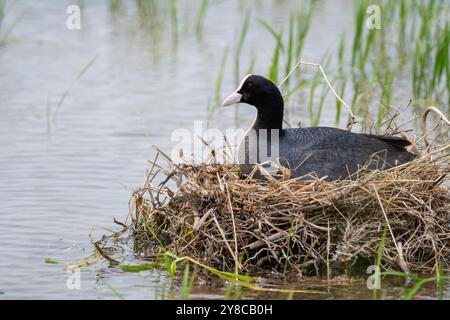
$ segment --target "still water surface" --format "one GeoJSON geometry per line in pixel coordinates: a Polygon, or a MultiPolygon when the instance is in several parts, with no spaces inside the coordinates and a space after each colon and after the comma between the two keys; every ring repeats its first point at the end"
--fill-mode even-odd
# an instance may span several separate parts
{"type": "MultiPolygon", "coordinates": [[[[89,235],[92,228],[115,227],[111,219],[125,220],[131,191],[142,184],[148,160],[154,157],[153,144],[169,152],[171,147],[170,133],[177,128],[192,128],[194,120],[206,120],[208,100],[213,96],[215,79],[225,46],[230,46],[232,52],[236,45],[246,8],[251,8],[252,18],[259,17],[278,25],[285,22],[294,5],[294,1],[213,1],[207,12],[202,36],[196,33],[194,26],[199,1],[179,1],[177,32],[168,15],[149,20],[138,13],[135,1],[125,1],[117,13],[110,10],[108,1],[85,1],[82,10],[82,29],[73,32],[66,28],[66,9],[74,1],[7,1],[7,11],[0,32],[17,22],[4,46],[0,50],[0,298],[100,299],[115,298],[111,286],[125,298],[160,299],[168,281],[164,272],[153,271],[129,274],[102,264],[84,270],[81,275],[81,290],[68,290],[63,266],[44,264],[45,257],[63,261],[72,261],[92,252],[89,235]],[[56,118],[49,121],[48,116],[84,66],[96,56],[95,62],[71,88],[56,118]]],[[[318,1],[311,29],[304,51],[304,60],[318,62],[327,49],[336,49],[338,36],[345,31],[352,33],[353,0],[338,1],[318,1]]],[[[244,70],[254,54],[258,55],[254,73],[266,74],[274,46],[272,35],[252,21],[241,59],[244,70]]],[[[240,120],[236,123],[232,109],[217,111],[211,121],[220,128],[246,128],[254,115],[254,109],[241,107],[240,120]]],[[[370,292],[362,281],[352,285],[339,285],[331,288],[326,298],[370,297],[370,292]]],[[[194,287],[193,298],[216,298],[223,294],[223,286],[194,287]]],[[[234,91],[233,67],[229,61],[224,75],[223,94],[234,91]]],[[[321,124],[333,125],[334,112],[326,113],[321,124]]],[[[334,99],[324,107],[334,110],[334,99]]],[[[324,287],[319,283],[313,283],[310,288],[324,287]]],[[[248,298],[259,297],[253,293],[246,293],[248,298]]],[[[296,287],[304,288],[300,281],[296,287]]]]}

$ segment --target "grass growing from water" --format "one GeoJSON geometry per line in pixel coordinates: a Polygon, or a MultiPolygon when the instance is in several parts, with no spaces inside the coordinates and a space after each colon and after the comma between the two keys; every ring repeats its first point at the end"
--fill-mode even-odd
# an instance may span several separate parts
{"type": "Polygon", "coordinates": [[[255,20],[266,29],[272,35],[275,40],[276,45],[275,46],[274,51],[270,65],[268,73],[268,77],[272,82],[277,83],[278,79],[280,60],[281,55],[285,50],[283,43],[283,30],[281,29],[277,32],[269,23],[259,18],[255,20]]]}
{"type": "MultiPolygon", "coordinates": [[[[310,125],[314,127],[319,126],[323,108],[324,106],[325,99],[331,88],[323,81],[321,72],[316,72],[315,76],[310,84],[309,101],[309,111],[310,125]],[[316,95],[316,90],[318,87],[320,90],[320,97],[318,105],[314,99],[316,95]]],[[[327,56],[322,64],[326,67],[329,63],[330,56],[327,56]]]]}
{"type": "Polygon", "coordinates": [[[368,16],[367,10],[369,3],[364,0],[355,2],[354,33],[351,55],[352,77],[352,89],[354,96],[352,106],[365,110],[374,97],[386,108],[380,108],[376,115],[378,126],[382,122],[391,104],[395,91],[395,80],[406,75],[402,72],[411,68],[411,94],[417,99],[423,99],[441,104],[449,98],[448,77],[449,61],[448,63],[449,31],[448,23],[445,19],[445,13],[450,9],[448,3],[431,1],[414,1],[410,2],[400,1],[393,2],[383,1],[376,1],[370,4],[375,4],[380,7],[381,17],[381,29],[369,29],[365,26],[368,16]],[[368,96],[365,88],[380,88],[378,93],[372,97],[368,96]],[[360,105],[367,97],[371,99],[360,105]],[[387,35],[392,35],[396,40],[386,41],[393,38],[387,35]],[[370,85],[371,81],[376,86],[370,85]]]}
{"type": "Polygon", "coordinates": [[[223,299],[226,300],[239,300],[242,294],[242,287],[238,285],[230,284],[226,287],[226,290],[223,299]]]}
{"type": "Polygon", "coordinates": [[[199,8],[198,11],[196,19],[196,23],[195,28],[197,35],[201,36],[203,32],[205,19],[209,4],[209,0],[202,0],[199,8]]]}
{"type": "Polygon", "coordinates": [[[367,3],[365,0],[356,1],[355,16],[354,29],[354,33],[351,64],[353,68],[357,64],[360,57],[363,35],[367,3]]]}
{"type": "Polygon", "coordinates": [[[51,122],[56,122],[58,115],[66,99],[70,92],[78,82],[85,74],[94,64],[99,56],[95,56],[95,57],[88,61],[78,73],[67,89],[63,93],[56,104],[54,111],[52,112],[53,107],[49,102],[47,108],[48,130],[51,131],[51,122]]]}
{"type": "MultiPolygon", "coordinates": [[[[380,274],[381,266],[385,244],[388,228],[387,226],[384,226],[383,232],[381,237],[380,244],[378,248],[376,257],[374,266],[375,264],[377,274],[374,276],[379,276],[380,274]]],[[[377,299],[377,290],[378,290],[375,286],[373,290],[372,288],[372,297],[373,299],[377,299]]]]}
{"type": "Polygon", "coordinates": [[[380,273],[383,276],[388,276],[401,277],[412,281],[412,285],[406,286],[404,290],[403,297],[404,300],[412,300],[418,293],[421,288],[426,284],[432,282],[436,283],[437,295],[439,299],[443,299],[445,291],[444,282],[450,280],[450,276],[444,276],[442,268],[438,268],[436,277],[421,277],[414,275],[402,272],[388,271],[380,273]]]}
{"type": "Polygon", "coordinates": [[[235,47],[234,62],[234,78],[236,86],[238,85],[241,78],[240,67],[241,54],[244,44],[248,31],[250,23],[250,11],[247,11],[244,18],[242,27],[239,36],[236,48],[235,47]]]}
{"type": "Polygon", "coordinates": [[[6,2],[7,1],[1,0],[0,1],[0,48],[6,44],[10,36],[10,35],[18,23],[23,19],[30,9],[31,8],[27,8],[15,19],[13,21],[9,26],[5,27],[4,23],[4,19],[7,13],[6,2]]]}
{"type": "MultiPolygon", "coordinates": [[[[240,80],[241,74],[241,65],[240,63],[242,50],[244,46],[244,44],[248,31],[250,23],[250,17],[251,15],[249,10],[245,14],[243,24],[239,35],[239,39],[234,53],[234,78],[236,86],[238,86],[240,80]]],[[[237,119],[239,109],[237,105],[235,108],[235,119],[237,119]]]]}
{"type": "Polygon", "coordinates": [[[171,0],[170,5],[170,16],[172,29],[173,39],[174,37],[174,42],[177,43],[178,39],[178,1],[176,0],[171,0]]]}
{"type": "Polygon", "coordinates": [[[292,221],[291,226],[288,232],[287,243],[287,250],[285,254],[283,251],[283,254],[285,258],[285,262],[283,270],[283,274],[286,275],[288,269],[290,256],[291,256],[291,241],[292,235],[294,231],[296,226],[296,222],[292,221]]]}
{"type": "Polygon", "coordinates": [[[180,299],[185,300],[187,300],[192,289],[193,284],[195,279],[195,275],[193,273],[192,277],[189,277],[190,273],[190,270],[189,263],[185,263],[185,268],[183,273],[182,284],[181,288],[180,299]]]}
{"type": "Polygon", "coordinates": [[[5,0],[0,0],[0,31],[1,29],[1,28],[5,14],[5,0]]]}
{"type": "Polygon", "coordinates": [[[208,123],[210,122],[214,112],[219,105],[220,107],[222,100],[221,94],[222,88],[223,78],[227,61],[228,59],[229,47],[227,46],[224,50],[219,68],[219,70],[216,76],[215,83],[215,90],[214,97],[213,99],[209,99],[208,104],[208,123]]]}
{"type": "MultiPolygon", "coordinates": [[[[339,42],[338,53],[338,67],[336,79],[340,86],[339,85],[338,93],[341,98],[344,98],[346,86],[348,81],[347,78],[347,73],[345,69],[345,33],[341,38],[339,42]]],[[[336,125],[339,125],[341,117],[341,112],[342,104],[341,100],[336,98],[336,114],[335,121],[336,125]]]]}
{"type": "Polygon", "coordinates": [[[275,47],[273,56],[268,75],[269,75],[269,78],[272,82],[277,83],[278,81],[279,70],[280,58],[281,53],[283,49],[281,39],[283,31],[281,30],[280,30],[277,36],[277,42],[275,47]]]}
{"type": "Polygon", "coordinates": [[[222,85],[226,64],[228,57],[229,47],[227,46],[224,50],[222,57],[219,71],[216,77],[215,86],[215,103],[217,106],[221,104],[222,101],[221,94],[222,85]]]}
{"type": "Polygon", "coordinates": [[[302,52],[306,38],[309,32],[312,19],[313,3],[309,1],[307,2],[303,2],[302,5],[296,15],[296,20],[297,26],[296,24],[297,33],[295,47],[295,59],[296,61],[300,60],[300,56],[302,52]]]}
{"type": "MultiPolygon", "coordinates": [[[[268,72],[268,78],[275,83],[278,83],[279,77],[281,72],[284,72],[283,78],[290,72],[294,61],[299,61],[304,44],[309,31],[312,17],[312,6],[311,2],[304,2],[296,12],[290,15],[289,20],[287,37],[285,40],[284,37],[283,27],[276,31],[275,27],[265,20],[259,18],[255,20],[272,35],[275,41],[275,45],[268,72]]],[[[290,79],[286,79],[286,86],[289,90],[289,83],[290,79]]]]}
{"type": "Polygon", "coordinates": [[[99,281],[107,287],[107,288],[111,290],[111,291],[117,299],[122,300],[124,300],[124,296],[116,289],[108,283],[105,281],[103,280],[99,281]]]}
{"type": "MultiPolygon", "coordinates": [[[[375,281],[379,281],[378,285],[381,285],[381,276],[387,276],[405,278],[407,282],[404,287],[404,292],[402,298],[405,300],[410,300],[414,298],[422,287],[427,283],[432,282],[436,282],[436,290],[438,299],[442,300],[445,293],[445,281],[450,280],[450,276],[445,276],[441,262],[436,269],[436,277],[421,277],[405,272],[389,271],[381,272],[383,256],[384,253],[386,240],[388,232],[388,226],[384,226],[383,232],[377,252],[376,258],[374,264],[376,273],[374,276],[379,278],[375,281]],[[412,286],[408,284],[412,280],[413,284],[412,286]]],[[[372,290],[372,299],[376,299],[380,298],[384,301],[385,296],[378,297],[377,293],[379,289],[375,286],[372,290]]],[[[383,294],[387,294],[385,290],[383,294]]]]}
{"type": "Polygon", "coordinates": [[[109,0],[109,10],[112,12],[117,12],[122,6],[122,0],[109,0]]]}
{"type": "MultiPolygon", "coordinates": [[[[389,108],[397,97],[396,80],[405,76],[405,72],[409,72],[411,79],[411,93],[417,100],[436,103],[441,106],[444,102],[449,102],[450,80],[449,49],[450,29],[445,14],[450,9],[448,3],[431,1],[389,1],[377,0],[372,2],[363,0],[355,2],[353,32],[346,33],[355,35],[351,38],[342,37],[339,43],[338,64],[342,65],[345,57],[349,56],[349,65],[332,75],[340,96],[353,95],[352,108],[359,111],[366,118],[375,117],[378,125],[383,122],[389,108]],[[381,29],[368,30],[366,24],[369,15],[367,11],[368,5],[379,5],[381,14],[381,29]],[[378,108],[377,103],[381,104],[385,108],[378,108]]],[[[267,76],[275,82],[288,73],[294,62],[300,60],[311,27],[315,1],[304,1],[284,20],[282,25],[273,26],[264,18],[255,19],[258,25],[266,29],[275,39],[270,59],[267,63],[267,76]]],[[[238,84],[244,73],[252,70],[258,57],[254,53],[249,67],[242,67],[242,54],[248,35],[251,22],[249,11],[244,11],[236,46],[232,49],[234,56],[232,65],[235,85],[238,84]]],[[[177,13],[179,4],[177,0],[166,2],[143,0],[134,0],[140,13],[154,17],[159,17],[158,21],[170,20],[175,29],[178,29],[177,13]]],[[[207,12],[214,2],[206,0],[198,1],[192,23],[193,27],[184,29],[194,30],[197,35],[201,35],[205,27],[205,19],[207,12]]],[[[314,80],[303,75],[301,79],[290,78],[283,89],[286,99],[302,94],[308,96],[309,92],[303,92],[304,84],[314,80]]],[[[222,87],[216,82],[215,91],[208,104],[208,110],[212,111],[218,102],[217,90],[222,87]]],[[[335,124],[341,124],[341,102],[336,99],[335,106],[336,113],[335,124]]],[[[109,0],[111,11],[121,7],[122,0],[109,0]]],[[[317,125],[321,123],[321,118],[316,117],[309,123],[317,125]]],[[[308,100],[300,106],[309,111],[308,100]]],[[[241,2],[240,9],[245,10],[246,6],[241,2]]],[[[323,112],[314,112],[322,117],[323,112]]],[[[219,75],[226,71],[221,69],[219,75]]]]}

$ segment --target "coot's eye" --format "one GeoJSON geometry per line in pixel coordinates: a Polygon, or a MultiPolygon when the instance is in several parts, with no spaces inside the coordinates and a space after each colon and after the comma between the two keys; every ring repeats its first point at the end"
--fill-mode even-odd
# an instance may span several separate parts
{"type": "Polygon", "coordinates": [[[248,82],[250,83],[247,83],[246,87],[248,88],[246,89],[249,89],[253,87],[253,83],[252,82],[248,82]]]}

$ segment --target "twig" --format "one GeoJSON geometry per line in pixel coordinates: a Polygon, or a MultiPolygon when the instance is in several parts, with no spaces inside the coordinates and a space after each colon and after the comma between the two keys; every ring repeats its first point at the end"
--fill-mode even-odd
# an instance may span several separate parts
{"type": "Polygon", "coordinates": [[[224,232],[219,223],[214,213],[212,213],[213,217],[213,219],[224,241],[227,247],[230,252],[230,253],[233,257],[236,265],[239,263],[237,257],[234,252],[229,245],[224,232]]]}
{"type": "Polygon", "coordinates": [[[379,204],[386,221],[388,227],[393,241],[398,253],[399,263],[400,266],[404,272],[409,273],[410,273],[403,258],[403,252],[402,254],[401,244],[397,243],[393,232],[386,213],[377,189],[373,183],[372,185],[374,190],[379,204]]]}
{"type": "Polygon", "coordinates": [[[329,282],[330,278],[330,268],[329,259],[331,244],[330,229],[329,224],[329,220],[327,221],[328,223],[327,242],[327,256],[326,260],[327,268],[327,279],[329,282]]]}
{"type": "Polygon", "coordinates": [[[429,106],[423,113],[421,119],[421,125],[423,133],[423,139],[428,150],[429,152],[429,148],[430,144],[428,140],[428,136],[433,129],[427,132],[426,122],[428,114],[432,112],[436,113],[440,118],[440,120],[450,126],[450,122],[444,115],[440,110],[433,106],[429,106]]]}
{"type": "Polygon", "coordinates": [[[347,124],[347,128],[350,132],[351,131],[353,124],[357,123],[356,118],[352,111],[350,106],[339,96],[331,84],[322,67],[320,64],[307,62],[303,61],[300,60],[290,71],[284,79],[282,80],[278,86],[280,88],[284,83],[299,66],[302,65],[313,66],[318,67],[328,86],[332,92],[335,97],[346,107],[350,115],[351,121],[347,124]]]}
{"type": "Polygon", "coordinates": [[[225,188],[226,190],[229,208],[229,209],[231,213],[233,228],[233,232],[235,248],[235,254],[236,260],[235,269],[235,273],[238,274],[240,267],[240,265],[238,259],[237,260],[238,254],[238,248],[237,237],[236,224],[235,222],[233,209],[231,201],[230,195],[227,184],[225,184],[225,188]]]}

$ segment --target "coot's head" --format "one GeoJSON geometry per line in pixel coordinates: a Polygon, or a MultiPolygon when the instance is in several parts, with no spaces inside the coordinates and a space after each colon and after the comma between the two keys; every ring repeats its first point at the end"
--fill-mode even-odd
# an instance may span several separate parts
{"type": "Polygon", "coordinates": [[[249,74],[243,78],[237,90],[225,99],[222,105],[227,106],[237,103],[246,103],[254,106],[258,108],[269,105],[269,106],[282,104],[282,97],[280,92],[276,85],[271,81],[261,76],[249,74]]]}

